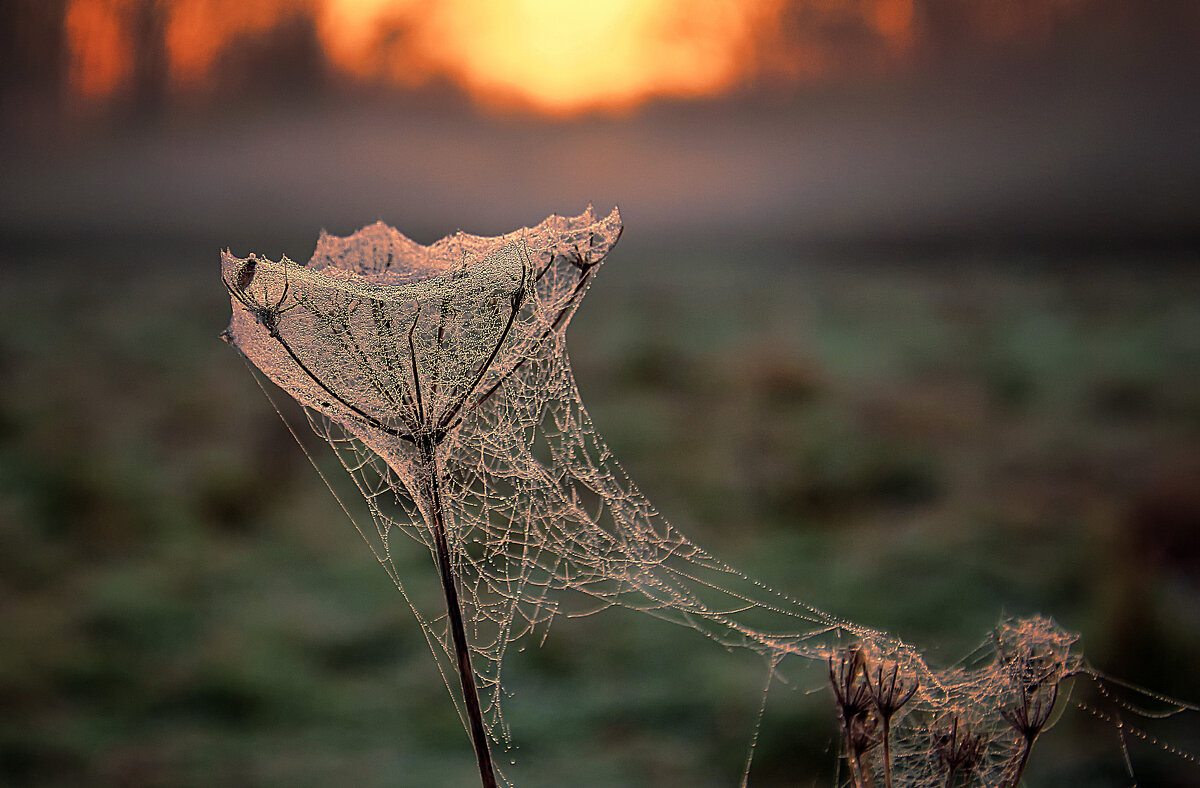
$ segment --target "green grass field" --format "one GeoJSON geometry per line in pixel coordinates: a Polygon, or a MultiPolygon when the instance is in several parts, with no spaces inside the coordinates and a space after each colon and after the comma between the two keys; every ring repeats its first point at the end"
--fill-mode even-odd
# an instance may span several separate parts
{"type": "MultiPolygon", "coordinates": [[[[586,405],[621,460],[654,503],[699,544],[783,592],[926,648],[932,663],[950,665],[982,639],[1000,616],[1045,613],[1081,635],[1085,654],[1102,670],[1164,693],[1200,700],[1200,270],[1172,260],[959,259],[917,264],[877,259],[835,261],[721,244],[697,250],[658,249],[626,239],[597,278],[570,331],[573,362],[586,405]]],[[[8,251],[0,261],[0,626],[0,784],[19,786],[314,786],[471,785],[475,762],[417,624],[234,353],[216,338],[229,316],[215,250],[106,243],[8,251]]],[[[517,653],[506,667],[514,751],[498,757],[518,786],[735,786],[742,771],[759,703],[764,666],[652,619],[611,612],[555,623],[544,646],[517,653]]],[[[770,692],[750,786],[834,785],[838,744],[832,705],[818,669],[770,692]]],[[[1128,785],[1116,731],[1075,709],[1035,749],[1028,785],[1128,785]]],[[[1129,753],[1141,785],[1193,785],[1200,767],[1132,738],[1129,753]]],[[[435,580],[427,553],[416,546],[398,568],[417,590],[435,580]]],[[[1196,751],[1200,714],[1169,721],[1164,740],[1196,751]]],[[[312,438],[320,462],[337,466],[312,438]]]]}

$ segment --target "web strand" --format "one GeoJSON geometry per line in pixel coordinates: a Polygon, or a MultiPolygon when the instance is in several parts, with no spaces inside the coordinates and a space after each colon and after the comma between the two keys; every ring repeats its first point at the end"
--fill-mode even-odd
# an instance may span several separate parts
{"type": "Polygon", "coordinates": [[[380,223],[343,239],[323,235],[308,265],[223,255],[222,266],[234,313],[226,336],[254,366],[302,405],[314,430],[331,445],[368,505],[375,531],[354,525],[413,609],[466,729],[481,717],[494,744],[509,746],[501,672],[508,649],[526,639],[541,642],[557,616],[583,616],[619,606],[681,625],[729,649],[755,651],[770,665],[741,783],[747,782],[773,676],[784,663],[795,660],[827,666],[841,724],[846,769],[857,782],[881,773],[892,787],[1016,783],[1038,736],[1054,721],[1060,682],[1083,671],[1076,637],[1045,618],[1006,619],[967,661],[943,670],[930,667],[916,648],[776,591],[708,554],[662,516],[629,478],[592,422],[578,392],[565,345],[570,319],[622,231],[618,212],[600,218],[590,209],[577,218],[551,217],[538,226],[490,239],[461,233],[425,248],[380,223]],[[452,577],[463,612],[461,626],[444,610],[421,610],[405,592],[393,558],[414,541],[424,546],[444,579],[452,577]],[[465,709],[449,676],[462,671],[467,651],[480,709],[465,709]],[[437,503],[431,503],[429,468],[437,468],[437,503]]]}

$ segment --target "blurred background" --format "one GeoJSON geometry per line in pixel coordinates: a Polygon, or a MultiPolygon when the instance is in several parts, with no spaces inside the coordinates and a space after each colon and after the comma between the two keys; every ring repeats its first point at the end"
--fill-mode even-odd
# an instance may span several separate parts
{"type": "MultiPolygon", "coordinates": [[[[580,387],[599,428],[653,502],[697,542],[780,591],[924,647],[932,664],[951,665],[974,647],[1002,615],[1047,614],[1076,632],[1096,667],[1159,692],[1200,700],[1200,3],[1189,0],[780,0],[579,4],[533,0],[6,0],[0,9],[0,784],[19,786],[471,785],[474,759],[415,622],[234,352],[217,340],[230,308],[217,272],[220,248],[306,260],[320,229],[343,235],[381,218],[426,244],[457,229],[486,235],[618,203],[627,229],[575,320],[570,343],[580,387]]],[[[739,781],[761,695],[762,666],[653,620],[613,611],[555,624],[546,643],[510,658],[511,775],[520,786],[731,786],[739,781]]],[[[819,670],[770,692],[750,785],[834,785],[838,736],[819,670]]],[[[1035,750],[1027,781],[1034,786],[1130,784],[1118,730],[1075,707],[1035,750]]],[[[1141,785],[1195,786],[1197,766],[1131,734],[1127,751],[1141,785]]],[[[1170,744],[1198,750],[1195,714],[1144,727],[1170,744]]],[[[434,580],[429,558],[417,549],[397,560],[407,583],[434,580]]],[[[1082,684],[1071,700],[1094,703],[1082,684]]]]}

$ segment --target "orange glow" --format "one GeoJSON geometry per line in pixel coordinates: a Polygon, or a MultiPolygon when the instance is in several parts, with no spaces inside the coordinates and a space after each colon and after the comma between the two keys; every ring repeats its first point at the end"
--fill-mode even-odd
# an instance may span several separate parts
{"type": "Polygon", "coordinates": [[[304,3],[285,0],[190,0],[183,2],[177,0],[168,7],[165,36],[171,77],[174,84],[193,88],[203,86],[207,81],[216,60],[225,48],[236,43],[235,39],[269,31],[288,17],[307,10],[304,3]]]}
{"type": "Polygon", "coordinates": [[[422,18],[436,11],[433,5],[419,0],[324,0],[317,18],[318,31],[327,57],[334,66],[347,75],[366,80],[381,80],[405,87],[417,87],[433,76],[434,68],[424,49],[410,32],[421,26],[422,18]]]}
{"type": "Polygon", "coordinates": [[[556,116],[592,110],[625,110],[659,96],[692,97],[716,95],[767,70],[795,77],[822,73],[830,60],[814,44],[783,40],[779,29],[787,14],[798,10],[819,29],[831,21],[853,24],[894,45],[912,41],[913,0],[609,0],[598,4],[567,0],[311,0],[70,0],[68,16],[75,90],[80,96],[101,97],[117,92],[130,76],[134,42],[130,30],[135,11],[159,13],[171,87],[195,91],[211,84],[214,66],[229,47],[254,45],[253,38],[300,14],[313,20],[326,60],[335,70],[355,80],[416,87],[440,76],[454,81],[479,102],[491,106],[520,106],[556,116]]]}
{"type": "Polygon", "coordinates": [[[655,95],[707,95],[721,91],[746,74],[756,32],[779,13],[783,0],[613,0],[603,3],[579,3],[556,0],[447,0],[433,5],[410,0],[326,0],[318,25],[328,57],[344,72],[360,77],[382,79],[401,85],[419,84],[435,74],[447,74],[485,104],[523,104],[551,114],[568,114],[595,108],[623,109],[655,95]]]}
{"type": "MultiPolygon", "coordinates": [[[[903,62],[925,31],[913,0],[567,0],[149,0],[68,0],[66,22],[71,54],[71,83],[76,95],[93,100],[116,94],[129,82],[138,59],[135,47],[146,44],[146,19],[158,25],[170,89],[194,91],[212,87],[220,59],[235,48],[257,46],[255,38],[290,20],[311,21],[328,66],[353,81],[413,88],[437,79],[449,79],[485,105],[529,108],[547,115],[569,115],[592,110],[624,111],[652,98],[713,96],[765,78],[788,83],[890,69],[903,62]]],[[[1018,38],[1066,18],[1085,0],[970,0],[968,18],[994,34],[1018,38]]]]}
{"type": "Polygon", "coordinates": [[[914,0],[876,0],[872,22],[874,27],[884,39],[895,44],[908,44],[912,38],[914,15],[914,0]]]}
{"type": "Polygon", "coordinates": [[[691,96],[717,94],[745,74],[756,31],[780,9],[777,0],[658,0],[616,0],[600,4],[581,4],[548,0],[460,0],[442,5],[425,30],[427,51],[441,69],[455,76],[476,98],[489,103],[523,103],[557,115],[595,108],[622,109],[656,95],[691,96]]]}
{"type": "Polygon", "coordinates": [[[75,93],[85,99],[94,99],[110,95],[129,79],[132,68],[132,43],[125,17],[124,3],[75,0],[66,8],[65,23],[71,58],[69,81],[75,93]]]}

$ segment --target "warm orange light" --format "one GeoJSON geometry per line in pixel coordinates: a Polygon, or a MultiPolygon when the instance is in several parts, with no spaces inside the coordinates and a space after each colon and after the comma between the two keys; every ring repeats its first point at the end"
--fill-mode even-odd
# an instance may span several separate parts
{"type": "Polygon", "coordinates": [[[65,26],[71,57],[69,79],[74,92],[85,99],[94,99],[109,95],[128,79],[132,70],[132,44],[129,27],[126,21],[126,3],[100,0],[74,0],[67,7],[65,13],[65,26]]]}
{"type": "MultiPolygon", "coordinates": [[[[214,69],[233,47],[255,45],[254,37],[296,17],[312,20],[328,65],[351,80],[411,87],[444,78],[459,84],[479,102],[490,106],[525,107],[547,114],[568,115],[591,110],[624,110],[659,96],[710,96],[765,76],[792,82],[891,68],[911,52],[923,33],[924,15],[916,13],[914,0],[437,0],[68,0],[66,22],[71,54],[71,81],[77,96],[101,97],[113,94],[131,77],[149,18],[159,26],[172,88],[203,89],[213,84],[214,69]]],[[[1032,0],[973,0],[966,13],[976,22],[1006,20],[988,28],[1020,31],[1052,17],[1032,0]]],[[[1058,20],[1082,0],[1043,0],[1058,20]]]]}
{"type": "Polygon", "coordinates": [[[656,95],[694,96],[722,92],[746,72],[756,31],[778,11],[778,0],[615,0],[597,4],[537,0],[464,0],[446,5],[429,33],[447,43],[440,56],[443,67],[458,77],[476,97],[489,102],[518,101],[556,114],[594,108],[624,108],[656,95]]]}
{"type": "Polygon", "coordinates": [[[656,95],[705,95],[723,90],[747,72],[756,31],[779,13],[783,0],[610,0],[601,4],[561,0],[447,0],[434,4],[405,0],[326,0],[320,20],[321,35],[330,59],[349,74],[385,79],[403,85],[417,84],[438,73],[452,76],[481,101],[491,104],[523,104],[549,113],[566,114],[593,108],[624,108],[656,95]]]}
{"type": "Polygon", "coordinates": [[[317,19],[318,31],[327,57],[331,63],[345,74],[362,79],[387,81],[404,87],[414,87],[424,83],[433,75],[433,64],[412,32],[421,28],[423,18],[435,12],[436,4],[417,0],[323,0],[317,19]]]}
{"type": "Polygon", "coordinates": [[[902,46],[911,42],[913,32],[914,14],[914,0],[876,0],[872,15],[872,22],[874,27],[884,39],[894,46],[902,46]]]}
{"type": "MultiPolygon", "coordinates": [[[[194,88],[206,85],[217,59],[226,47],[236,45],[239,36],[246,38],[270,30],[288,17],[308,10],[307,4],[293,0],[176,0],[166,7],[165,41],[172,81],[177,85],[194,88]]],[[[243,39],[243,45],[253,45],[243,39]]]]}

